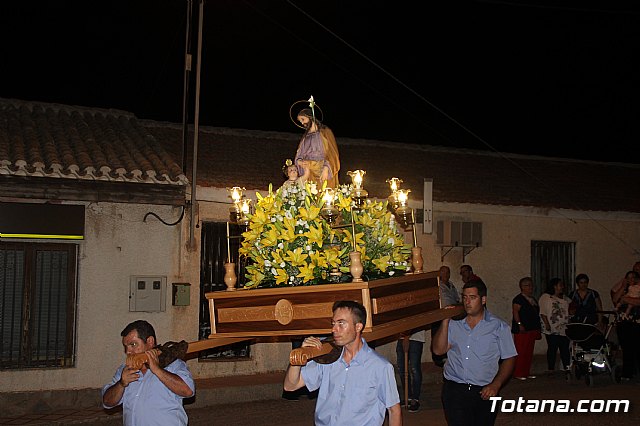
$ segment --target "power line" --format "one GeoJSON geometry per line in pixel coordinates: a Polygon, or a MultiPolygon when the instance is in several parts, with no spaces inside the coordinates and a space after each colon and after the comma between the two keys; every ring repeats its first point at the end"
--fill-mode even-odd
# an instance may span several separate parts
{"type": "MultiPolygon", "coordinates": [[[[481,137],[430,101],[425,97],[391,73],[341,37],[290,0],[287,0],[287,3],[350,49],[356,53],[380,71],[448,119],[475,138],[492,151],[511,164],[523,173],[531,178],[551,193],[558,195],[554,187],[548,185],[545,181],[526,170],[516,162],[499,151],[481,137]]],[[[588,212],[583,211],[589,219],[599,225],[613,237],[637,254],[639,251],[624,240],[616,235],[602,223],[594,218],[588,212]]],[[[557,208],[553,208],[558,214],[575,224],[578,222],[567,216],[557,208]]],[[[580,207],[572,204],[572,207],[576,210],[581,211],[580,207]]]]}

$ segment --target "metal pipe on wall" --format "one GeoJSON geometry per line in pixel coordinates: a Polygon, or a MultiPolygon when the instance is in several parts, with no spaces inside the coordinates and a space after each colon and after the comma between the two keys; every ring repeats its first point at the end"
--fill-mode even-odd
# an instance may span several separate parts
{"type": "Polygon", "coordinates": [[[203,11],[204,7],[204,0],[200,0],[199,5],[198,39],[197,52],[196,85],[195,101],[194,124],[194,144],[193,149],[192,172],[191,204],[190,227],[189,241],[188,246],[190,250],[195,250],[195,220],[197,204],[196,197],[197,171],[199,124],[200,90],[200,84],[202,49],[202,41],[203,21],[204,15],[203,11]]]}

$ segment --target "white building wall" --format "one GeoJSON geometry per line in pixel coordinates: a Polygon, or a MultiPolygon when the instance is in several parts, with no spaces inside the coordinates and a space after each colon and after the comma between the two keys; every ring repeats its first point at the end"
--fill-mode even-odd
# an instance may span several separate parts
{"type": "MultiPolygon", "coordinates": [[[[434,220],[452,220],[482,222],[482,246],[469,253],[463,263],[462,248],[455,248],[441,260],[441,249],[435,246],[436,235],[419,235],[419,244],[425,247],[425,270],[437,270],[442,264],[450,267],[453,282],[460,292],[462,285],[458,268],[463,264],[470,264],[476,274],[482,278],[488,287],[487,305],[491,311],[511,324],[511,301],[519,292],[518,282],[520,278],[531,275],[531,240],[576,242],[576,273],[586,273],[590,278],[590,287],[600,293],[604,309],[613,309],[609,292],[614,283],[624,275],[640,257],[633,249],[640,247],[640,216],[624,213],[581,212],[549,210],[521,207],[498,207],[451,203],[435,203],[434,220]]],[[[535,353],[546,353],[546,342],[542,340],[536,343],[535,353]]],[[[425,361],[430,361],[430,354],[426,351],[425,361]]]]}
{"type": "Polygon", "coordinates": [[[182,254],[180,248],[180,226],[169,227],[150,216],[145,224],[142,217],[151,210],[167,221],[174,221],[179,215],[181,209],[164,206],[140,205],[108,203],[90,203],[86,205],[85,239],[79,243],[77,278],[77,316],[76,367],[60,369],[36,369],[0,372],[0,391],[32,391],[53,389],[99,388],[111,378],[116,368],[125,359],[120,334],[125,325],[137,319],[146,319],[154,325],[160,342],[177,338],[192,340],[197,339],[197,328],[189,324],[197,321],[197,293],[190,306],[178,308],[170,306],[170,284],[176,281],[179,261],[182,254]],[[167,300],[164,313],[129,312],[130,275],[155,275],[167,277],[167,300]]]}

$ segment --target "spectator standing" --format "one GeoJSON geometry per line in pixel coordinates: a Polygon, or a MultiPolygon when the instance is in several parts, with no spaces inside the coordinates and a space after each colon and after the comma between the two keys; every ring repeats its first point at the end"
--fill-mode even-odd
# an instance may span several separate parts
{"type": "MultiPolygon", "coordinates": [[[[408,412],[417,412],[420,407],[420,398],[422,383],[422,366],[421,361],[426,334],[425,329],[413,334],[409,338],[408,356],[409,372],[408,379],[409,383],[408,394],[408,412]]],[[[459,295],[454,285],[450,280],[451,273],[449,266],[442,266],[439,270],[439,292],[442,307],[459,304],[459,295]]],[[[405,369],[403,339],[400,339],[397,343],[396,351],[398,368],[403,387],[405,386],[405,369]]],[[[439,367],[443,367],[446,359],[446,355],[437,355],[431,352],[434,363],[439,367]]],[[[431,324],[431,335],[432,339],[440,325],[441,321],[431,324]]]]}
{"type": "Polygon", "coordinates": [[[598,292],[589,288],[588,289],[589,279],[588,275],[581,273],[576,276],[575,280],[577,287],[569,296],[571,303],[575,308],[576,310],[571,319],[571,322],[576,322],[592,324],[602,324],[602,314],[598,312],[602,310],[602,303],[598,292]]]}
{"type": "Polygon", "coordinates": [[[486,309],[487,289],[482,279],[465,282],[462,292],[462,299],[466,314],[465,318],[460,320],[444,319],[432,342],[432,350],[437,354],[447,353],[448,359],[444,367],[444,381],[442,391],[442,401],[448,425],[494,425],[498,410],[491,412],[492,401],[488,398],[497,396],[512,374],[515,364],[516,351],[508,324],[492,314],[486,309]]]}
{"type": "Polygon", "coordinates": [[[474,273],[471,265],[465,264],[460,267],[460,272],[461,278],[464,284],[472,280],[479,280],[480,278],[476,275],[474,273]]]}
{"type": "Polygon", "coordinates": [[[420,408],[420,398],[422,383],[422,365],[421,361],[426,334],[426,330],[421,330],[409,336],[408,359],[409,374],[407,375],[408,379],[408,384],[405,381],[405,368],[403,338],[399,339],[396,346],[397,364],[403,388],[408,385],[408,398],[407,406],[409,412],[417,412],[420,408]]]}
{"type": "MultiPolygon", "coordinates": [[[[612,288],[610,292],[611,297],[614,302],[614,307],[618,303],[620,298],[626,294],[626,288],[629,284],[627,279],[627,275],[632,271],[628,271],[626,275],[618,281],[612,288]]],[[[634,263],[632,270],[640,275],[640,261],[634,263]]]]}
{"type": "MultiPolygon", "coordinates": [[[[450,281],[451,273],[449,266],[441,266],[439,270],[439,289],[441,305],[443,307],[460,304],[460,296],[454,284],[450,281]]],[[[446,360],[446,354],[442,355],[438,355],[432,352],[431,351],[433,363],[439,367],[443,367],[446,360]]],[[[432,341],[441,324],[441,320],[431,325],[431,335],[432,341]]]]}
{"type": "Polygon", "coordinates": [[[640,262],[636,262],[633,270],[627,272],[622,280],[615,284],[611,291],[612,302],[623,315],[620,315],[620,319],[616,325],[616,331],[618,336],[618,340],[622,350],[622,380],[627,381],[632,379],[640,368],[640,324],[637,323],[640,319],[640,299],[633,297],[629,297],[629,289],[640,283],[640,274],[634,270],[640,262]]]}
{"type": "Polygon", "coordinates": [[[542,331],[545,336],[547,344],[547,367],[549,371],[555,370],[556,359],[556,355],[559,350],[560,357],[565,374],[569,377],[570,360],[569,339],[566,335],[566,327],[569,322],[569,307],[570,299],[564,294],[565,290],[564,282],[559,278],[553,278],[547,283],[546,292],[539,298],[540,315],[543,325],[542,331]]]}
{"type": "Polygon", "coordinates": [[[520,293],[512,301],[512,332],[516,350],[518,354],[515,364],[513,375],[517,380],[525,380],[530,377],[532,379],[536,377],[530,373],[535,341],[541,339],[540,309],[538,304],[533,295],[533,282],[531,277],[524,277],[519,280],[520,293]]]}
{"type": "MultiPolygon", "coordinates": [[[[634,299],[640,299],[640,274],[633,270],[626,273],[625,275],[623,285],[618,290],[616,296],[617,303],[614,303],[616,312],[618,311],[622,320],[630,319],[631,316],[634,316],[634,303],[628,303],[634,299]]],[[[612,289],[612,302],[614,298],[614,293],[612,289]]]]}

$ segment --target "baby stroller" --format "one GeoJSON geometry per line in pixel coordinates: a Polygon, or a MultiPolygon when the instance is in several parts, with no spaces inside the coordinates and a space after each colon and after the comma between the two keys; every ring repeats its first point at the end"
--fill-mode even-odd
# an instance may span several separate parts
{"type": "Polygon", "coordinates": [[[606,327],[604,333],[594,325],[585,323],[570,323],[567,325],[566,334],[570,341],[571,371],[575,379],[579,379],[584,376],[587,386],[593,386],[595,381],[594,376],[600,374],[605,374],[615,383],[621,382],[621,372],[620,367],[616,365],[613,346],[608,339],[614,324],[609,317],[612,315],[616,317],[617,313],[612,311],[602,311],[598,313],[605,315],[606,321],[606,327]]]}

